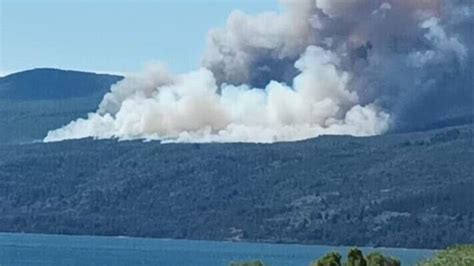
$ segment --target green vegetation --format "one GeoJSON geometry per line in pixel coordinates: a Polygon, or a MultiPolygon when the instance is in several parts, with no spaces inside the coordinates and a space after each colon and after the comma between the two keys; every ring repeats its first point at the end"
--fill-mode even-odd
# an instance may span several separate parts
{"type": "Polygon", "coordinates": [[[352,249],[351,249],[348,255],[348,261],[347,265],[350,266],[367,266],[367,262],[364,257],[362,251],[356,248],[352,249]]]}
{"type": "Polygon", "coordinates": [[[459,132],[448,129],[419,133],[360,138],[341,136],[325,136],[305,141],[267,145],[255,144],[172,144],[162,145],[158,142],[94,140],[89,139],[45,144],[17,145],[0,145],[0,231],[100,235],[120,235],[146,237],[214,240],[241,239],[246,241],[334,245],[375,246],[438,249],[458,243],[474,243],[474,213],[472,208],[474,180],[472,159],[474,155],[473,135],[474,126],[456,128],[459,132]],[[427,139],[426,145],[404,145],[406,141],[414,142],[427,139]]]}
{"type": "Polygon", "coordinates": [[[333,252],[327,254],[318,260],[312,263],[311,266],[373,266],[400,266],[401,264],[399,260],[389,257],[384,257],[381,253],[377,252],[372,252],[365,258],[362,251],[356,248],[354,248],[349,251],[346,262],[341,262],[341,254],[333,252]]]}
{"type": "Polygon", "coordinates": [[[232,266],[264,266],[264,263],[259,260],[255,261],[243,262],[233,262],[229,265],[232,266]]]}
{"type": "Polygon", "coordinates": [[[381,254],[382,253],[376,252],[371,252],[367,257],[367,265],[372,266],[397,266],[401,265],[400,261],[394,258],[390,257],[386,257],[381,254]]]}
{"type": "Polygon", "coordinates": [[[435,257],[419,264],[419,266],[443,266],[447,265],[452,266],[470,266],[474,265],[474,245],[462,245],[458,246],[455,246],[439,252],[435,257]]]}
{"type": "Polygon", "coordinates": [[[49,130],[60,127],[79,117],[86,117],[87,113],[95,111],[104,94],[110,90],[111,85],[121,80],[122,76],[100,74],[54,69],[36,69],[13,74],[0,79],[0,143],[30,143],[44,138],[49,130]]]}
{"type": "MultiPolygon", "coordinates": [[[[346,262],[341,262],[342,256],[337,252],[329,252],[318,260],[311,263],[311,266],[402,266],[399,260],[394,258],[385,256],[379,252],[373,252],[364,257],[362,251],[356,248],[354,248],[349,251],[346,262]]],[[[474,245],[458,245],[441,251],[433,258],[425,261],[418,264],[418,266],[470,266],[474,265],[474,245]]],[[[259,261],[250,262],[232,263],[229,266],[264,266],[264,262],[259,261]]]]}
{"type": "MultiPolygon", "coordinates": [[[[401,265],[400,261],[394,258],[384,256],[378,252],[374,252],[370,253],[367,257],[364,257],[362,251],[356,248],[354,248],[349,251],[346,262],[341,262],[342,256],[337,252],[332,252],[328,253],[322,257],[318,260],[311,263],[311,266],[399,266],[401,265]]],[[[264,266],[264,263],[258,260],[259,261],[243,262],[233,262],[228,266],[264,266]]]]}
{"type": "Polygon", "coordinates": [[[341,264],[341,256],[339,253],[335,252],[332,252],[327,254],[319,260],[313,263],[312,262],[312,266],[340,266],[341,264]]]}

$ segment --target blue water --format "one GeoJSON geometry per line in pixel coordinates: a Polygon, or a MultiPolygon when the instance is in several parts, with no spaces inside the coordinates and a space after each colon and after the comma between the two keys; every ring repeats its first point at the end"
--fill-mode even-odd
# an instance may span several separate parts
{"type": "MultiPolygon", "coordinates": [[[[191,266],[227,266],[229,262],[253,259],[260,259],[270,266],[298,265],[307,266],[312,261],[330,251],[336,250],[346,255],[348,248],[326,246],[241,243],[204,241],[154,239],[113,237],[78,236],[0,233],[0,266],[19,265],[123,265],[155,265],[178,266],[182,265],[191,266]]],[[[378,250],[385,254],[397,257],[402,260],[402,265],[413,265],[418,261],[431,256],[434,251],[428,250],[398,249],[380,248],[378,250]]],[[[370,248],[361,248],[365,253],[374,250],[370,248]]]]}

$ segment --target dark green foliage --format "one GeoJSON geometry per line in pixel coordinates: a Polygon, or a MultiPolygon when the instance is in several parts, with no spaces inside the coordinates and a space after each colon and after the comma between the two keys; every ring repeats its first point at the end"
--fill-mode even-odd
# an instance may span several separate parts
{"type": "Polygon", "coordinates": [[[312,266],[341,266],[341,256],[339,253],[335,252],[332,252],[325,255],[325,256],[321,258],[317,261],[313,263],[312,262],[312,266]]]}
{"type": "Polygon", "coordinates": [[[440,142],[446,142],[455,140],[459,137],[460,133],[461,132],[457,129],[450,129],[452,130],[445,131],[437,134],[432,137],[431,137],[430,141],[433,143],[440,142]]]}
{"type": "Polygon", "coordinates": [[[460,245],[448,248],[448,249],[440,251],[435,257],[419,264],[419,266],[470,266],[474,265],[474,245],[460,245]]]}
{"type": "Polygon", "coordinates": [[[124,78],[120,76],[53,69],[36,69],[17,73],[0,78],[0,143],[29,143],[43,139],[49,130],[58,128],[80,117],[85,118],[89,112],[95,111],[104,94],[109,91],[111,86],[124,78]]]}
{"type": "Polygon", "coordinates": [[[381,253],[377,252],[371,252],[367,257],[367,262],[369,266],[384,266],[384,263],[385,259],[383,255],[381,253]]]}
{"type": "Polygon", "coordinates": [[[347,261],[341,263],[341,254],[332,252],[327,254],[323,257],[316,261],[311,264],[311,266],[342,266],[340,265],[349,266],[400,266],[400,261],[396,259],[384,256],[378,252],[374,252],[370,254],[365,258],[361,250],[355,248],[350,250],[347,257],[347,261]]]}
{"type": "Polygon", "coordinates": [[[228,266],[265,266],[265,265],[262,261],[258,260],[256,261],[240,262],[234,262],[230,263],[230,265],[228,266]]]}
{"type": "Polygon", "coordinates": [[[399,260],[395,258],[387,257],[389,258],[385,258],[385,264],[382,266],[401,266],[401,264],[400,260],[399,260]]]}
{"type": "Polygon", "coordinates": [[[356,248],[354,248],[350,250],[348,254],[348,266],[367,266],[367,263],[363,255],[362,251],[356,248]]]}
{"type": "Polygon", "coordinates": [[[220,240],[227,239],[310,244],[439,248],[457,243],[474,243],[474,176],[473,126],[460,127],[456,138],[450,138],[420,146],[402,144],[408,141],[427,140],[450,129],[419,133],[360,138],[344,136],[324,136],[306,141],[266,145],[258,144],[161,144],[157,142],[126,141],[122,142],[83,140],[46,144],[0,145],[0,231],[100,235],[118,235],[152,237],[220,240]]]}
{"type": "Polygon", "coordinates": [[[382,256],[384,255],[379,252],[371,252],[367,257],[367,266],[399,266],[401,265],[400,261],[394,258],[382,256]]]}

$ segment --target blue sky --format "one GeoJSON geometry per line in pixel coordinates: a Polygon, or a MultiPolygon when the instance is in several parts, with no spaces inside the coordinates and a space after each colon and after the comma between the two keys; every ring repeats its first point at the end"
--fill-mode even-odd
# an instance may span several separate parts
{"type": "Polygon", "coordinates": [[[17,71],[40,67],[53,67],[78,70],[118,73],[138,71],[147,63],[154,61],[165,61],[172,70],[179,72],[196,68],[199,64],[200,58],[205,45],[205,35],[210,28],[224,25],[228,14],[236,8],[252,14],[267,10],[276,10],[278,6],[277,0],[153,0],[129,1],[95,0],[72,1],[62,0],[0,0],[0,75],[17,71]]]}

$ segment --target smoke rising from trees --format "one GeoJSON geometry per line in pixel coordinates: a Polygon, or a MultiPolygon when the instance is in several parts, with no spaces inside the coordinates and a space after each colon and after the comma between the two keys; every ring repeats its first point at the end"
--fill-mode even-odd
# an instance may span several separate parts
{"type": "Polygon", "coordinates": [[[88,118],[75,120],[62,128],[50,131],[44,141],[54,141],[87,137],[131,139],[141,138],[188,142],[267,142],[300,140],[324,134],[346,134],[361,136],[381,134],[390,130],[417,128],[420,124],[435,121],[448,113],[472,112],[473,97],[472,79],[474,62],[471,48],[473,43],[474,5],[471,1],[412,0],[408,1],[353,0],[348,1],[310,0],[294,1],[281,1],[282,13],[267,12],[253,16],[240,11],[231,12],[225,27],[210,30],[201,69],[183,74],[170,73],[163,64],[151,66],[141,73],[129,76],[117,84],[105,95],[96,112],[89,114],[88,118]]]}

